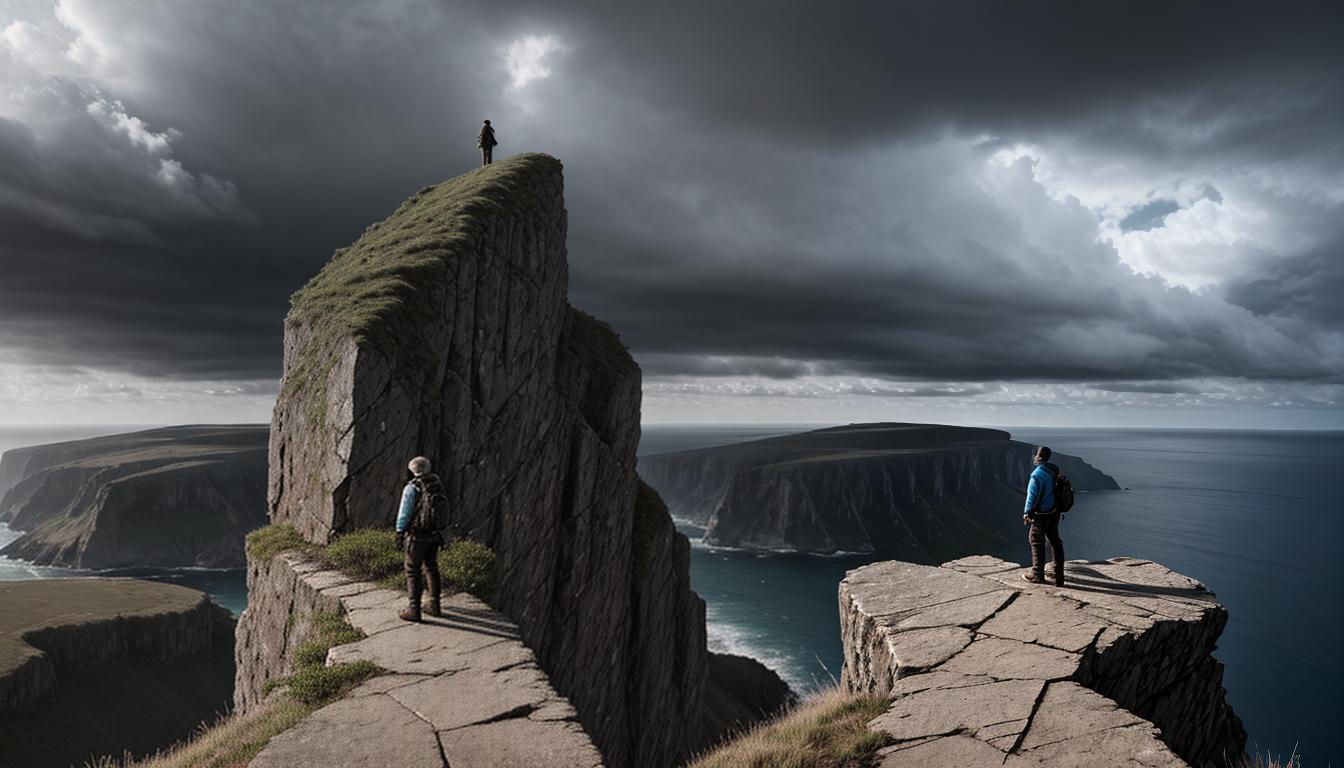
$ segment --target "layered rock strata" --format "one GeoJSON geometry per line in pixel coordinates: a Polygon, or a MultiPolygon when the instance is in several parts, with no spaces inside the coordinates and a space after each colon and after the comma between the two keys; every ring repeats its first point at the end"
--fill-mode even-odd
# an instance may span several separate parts
{"type": "MultiPolygon", "coordinates": [[[[420,192],[333,259],[295,298],[285,326],[285,372],[271,430],[268,507],[273,522],[293,524],[308,540],[322,544],[344,530],[391,525],[409,457],[428,455],[444,481],[460,528],[495,549],[498,563],[497,608],[514,620],[557,691],[569,699],[609,765],[670,766],[702,744],[706,657],[703,601],[690,590],[688,541],[677,533],[657,494],[642,485],[634,471],[639,432],[640,371],[609,327],[567,305],[566,221],[561,166],[553,157],[518,155],[420,192]]],[[[240,667],[240,680],[263,673],[240,667]]],[[[266,635],[272,630],[245,628],[239,632],[266,635]]]]}
{"type": "MultiPolygon", "coordinates": [[[[639,474],[666,499],[674,515],[705,527],[704,540],[710,545],[770,551],[879,553],[930,564],[973,552],[1000,551],[1005,541],[1019,538],[1018,518],[1002,510],[1018,508],[1032,464],[1033,447],[1000,430],[919,424],[882,423],[850,425],[729,445],[641,457],[639,474]]],[[[1056,453],[1054,460],[1079,491],[1119,489],[1114,480],[1078,458],[1056,453]]]]}
{"type": "Polygon", "coordinates": [[[932,567],[889,561],[851,571],[839,585],[844,659],[841,683],[847,690],[892,697],[891,707],[869,725],[895,739],[884,752],[883,768],[936,764],[1030,766],[1098,765],[1217,766],[1241,757],[1247,739],[1242,724],[1225,701],[1221,665],[1211,656],[1228,614],[1204,585],[1150,561],[1121,557],[1102,562],[1069,561],[1065,588],[1027,584],[1020,579],[1021,565],[979,555],[932,567]]]}
{"type": "Polygon", "coordinates": [[[0,497],[0,520],[25,533],[0,553],[39,564],[89,568],[152,567],[241,567],[244,563],[243,536],[265,523],[266,429],[265,425],[173,427],[9,450],[0,459],[0,473],[10,487],[0,497]]]}
{"type": "Polygon", "coordinates": [[[536,768],[594,768],[602,764],[601,756],[578,722],[577,710],[553,689],[512,621],[466,593],[446,598],[442,618],[426,617],[422,624],[408,624],[395,616],[406,601],[403,593],[354,580],[290,552],[255,564],[249,575],[251,617],[239,632],[238,667],[253,670],[253,676],[238,679],[239,707],[251,706],[262,699],[265,683],[292,671],[293,650],[311,635],[311,613],[340,611],[366,638],[328,651],[328,665],[367,659],[385,671],[337,701],[313,712],[292,728],[274,737],[250,764],[251,768],[289,768],[293,766],[396,765],[404,768],[462,766],[532,766],[536,768]],[[284,622],[256,621],[263,616],[290,617],[284,622]]]}

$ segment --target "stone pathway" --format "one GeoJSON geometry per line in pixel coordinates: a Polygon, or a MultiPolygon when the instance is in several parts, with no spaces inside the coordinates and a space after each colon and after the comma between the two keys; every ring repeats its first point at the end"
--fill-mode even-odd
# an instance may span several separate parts
{"type": "Polygon", "coordinates": [[[1098,563],[1068,562],[1065,589],[1022,582],[1022,566],[982,555],[932,567],[899,562],[879,563],[849,572],[840,589],[844,651],[842,686],[892,697],[891,707],[869,725],[892,736],[896,743],[882,751],[882,768],[939,765],[988,766],[1146,766],[1168,768],[1206,763],[1224,753],[1239,754],[1246,740],[1239,721],[1225,703],[1219,664],[1208,656],[1226,620],[1226,611],[1201,584],[1150,561],[1120,558],[1098,563]]]}
{"type": "Polygon", "coordinates": [[[601,757],[577,721],[577,712],[564,697],[557,694],[521,639],[515,623],[477,599],[462,593],[445,600],[443,618],[426,617],[420,625],[401,621],[395,614],[407,602],[403,594],[305,564],[302,579],[326,594],[339,598],[352,625],[366,633],[366,639],[330,649],[327,664],[367,659],[390,672],[365,682],[343,698],[318,710],[275,738],[249,763],[250,768],[393,766],[400,768],[549,768],[591,768],[602,765],[601,757]]]}

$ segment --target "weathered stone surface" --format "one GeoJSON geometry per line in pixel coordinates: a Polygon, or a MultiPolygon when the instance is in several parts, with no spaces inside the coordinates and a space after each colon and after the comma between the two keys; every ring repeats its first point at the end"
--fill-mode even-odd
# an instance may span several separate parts
{"type": "Polygon", "coordinates": [[[503,720],[475,727],[441,732],[440,739],[451,768],[517,768],[521,766],[532,768],[595,768],[602,765],[601,758],[591,746],[576,723],[546,723],[527,717],[503,720]],[[555,739],[553,725],[574,738],[555,739]]]}
{"type": "Polygon", "coordinates": [[[387,696],[376,695],[341,700],[319,709],[288,730],[274,737],[249,764],[249,768],[296,768],[302,766],[321,766],[325,768],[382,768],[389,765],[404,768],[444,768],[437,737],[431,726],[387,696]]]}
{"type": "MultiPolygon", "coordinates": [[[[369,660],[387,672],[364,682],[339,701],[315,712],[288,731],[277,735],[251,764],[252,768],[411,765],[454,766],[597,766],[603,760],[578,721],[579,713],[566,698],[556,692],[512,621],[470,595],[458,593],[443,600],[443,615],[412,624],[396,618],[396,612],[405,605],[405,595],[391,590],[371,588],[339,596],[344,584],[319,589],[314,585],[335,583],[330,574],[293,554],[274,557],[267,572],[302,596],[302,609],[314,605],[361,615],[366,638],[330,649],[326,664],[369,660]],[[394,617],[392,624],[376,619],[378,615],[394,617]]],[[[303,634],[306,614],[300,613],[290,627],[293,635],[303,634]]]]}
{"type": "MultiPolygon", "coordinates": [[[[729,445],[640,457],[640,474],[667,499],[675,515],[706,526],[705,541],[710,544],[771,551],[791,550],[830,554],[838,551],[879,552],[906,560],[937,562],[973,551],[991,550],[1021,535],[1014,518],[999,513],[1005,505],[1020,502],[1022,482],[1031,470],[1032,447],[999,430],[924,424],[874,423],[829,428],[729,445]]],[[[1114,480],[1077,458],[1056,454],[1056,460],[1078,490],[1117,489],[1114,480]]]]}
{"type": "Polygon", "coordinates": [[[981,556],[950,562],[939,568],[901,563],[879,563],[850,572],[840,586],[844,659],[841,683],[852,690],[892,696],[892,706],[870,724],[898,741],[883,753],[883,765],[1108,766],[1126,764],[1147,766],[1220,765],[1225,756],[1239,756],[1247,738],[1221,687],[1221,666],[1210,655],[1227,615],[1205,586],[1150,561],[1122,557],[1099,563],[1068,562],[1065,588],[1023,583],[1019,565],[981,556]],[[938,661],[949,646],[933,641],[939,625],[949,638],[965,637],[970,641],[938,661]],[[903,647],[923,650],[932,645],[938,653],[902,653],[903,647]]]}
{"type": "Polygon", "coordinates": [[[1003,680],[974,686],[950,688],[933,688],[897,698],[886,712],[872,721],[871,728],[889,733],[897,741],[962,733],[977,735],[989,728],[988,738],[994,738],[1009,733],[1018,734],[1024,729],[1045,684],[1039,680],[1003,680]]]}
{"type": "Polygon", "coordinates": [[[898,744],[890,751],[885,753],[878,768],[928,768],[932,766],[963,766],[967,768],[1000,765],[1004,757],[1003,753],[986,743],[975,738],[955,734],[944,737],[913,743],[908,746],[898,744]]]}
{"type": "Polygon", "coordinates": [[[513,619],[556,689],[567,696],[608,761],[615,766],[667,767],[702,745],[706,655],[703,602],[689,588],[689,543],[676,530],[656,494],[641,484],[634,470],[639,433],[640,371],[610,328],[567,305],[566,221],[561,166],[553,157],[518,155],[417,193],[387,220],[372,226],[295,296],[285,330],[285,372],[271,430],[269,504],[272,521],[289,523],[315,543],[352,528],[390,525],[408,457],[423,453],[436,464],[461,529],[494,549],[498,564],[497,608],[513,619]]]}

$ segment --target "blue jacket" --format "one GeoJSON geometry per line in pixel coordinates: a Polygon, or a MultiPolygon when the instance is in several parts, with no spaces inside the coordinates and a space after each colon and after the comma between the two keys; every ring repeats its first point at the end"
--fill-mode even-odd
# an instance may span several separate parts
{"type": "Polygon", "coordinates": [[[404,533],[408,530],[414,512],[419,491],[413,481],[409,481],[403,491],[399,511],[396,522],[396,533],[404,533]]]}
{"type": "Polygon", "coordinates": [[[1049,513],[1054,511],[1055,504],[1054,495],[1055,476],[1047,464],[1040,464],[1034,469],[1029,478],[1026,495],[1024,510],[1024,514],[1030,514],[1034,508],[1040,513],[1049,513]],[[1040,499],[1039,506],[1035,503],[1040,499]]]}

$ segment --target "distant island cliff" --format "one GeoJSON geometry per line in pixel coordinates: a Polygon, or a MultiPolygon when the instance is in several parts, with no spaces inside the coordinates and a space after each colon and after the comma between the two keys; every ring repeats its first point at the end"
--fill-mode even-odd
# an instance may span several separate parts
{"type": "MultiPolygon", "coordinates": [[[[706,544],[771,551],[880,553],[923,562],[936,562],[980,551],[995,551],[1004,541],[1022,535],[1019,512],[1033,449],[1002,430],[922,424],[877,423],[849,425],[722,446],[640,457],[639,474],[666,499],[674,516],[704,526],[706,544]]],[[[1056,453],[1053,460],[1079,491],[1119,489],[1116,481],[1079,458],[1056,453]]]]}
{"type": "Polygon", "coordinates": [[[265,523],[266,427],[262,425],[172,427],[14,449],[0,457],[0,522],[25,533],[0,553],[39,564],[88,568],[147,567],[241,567],[244,563],[243,536],[265,523]]]}

